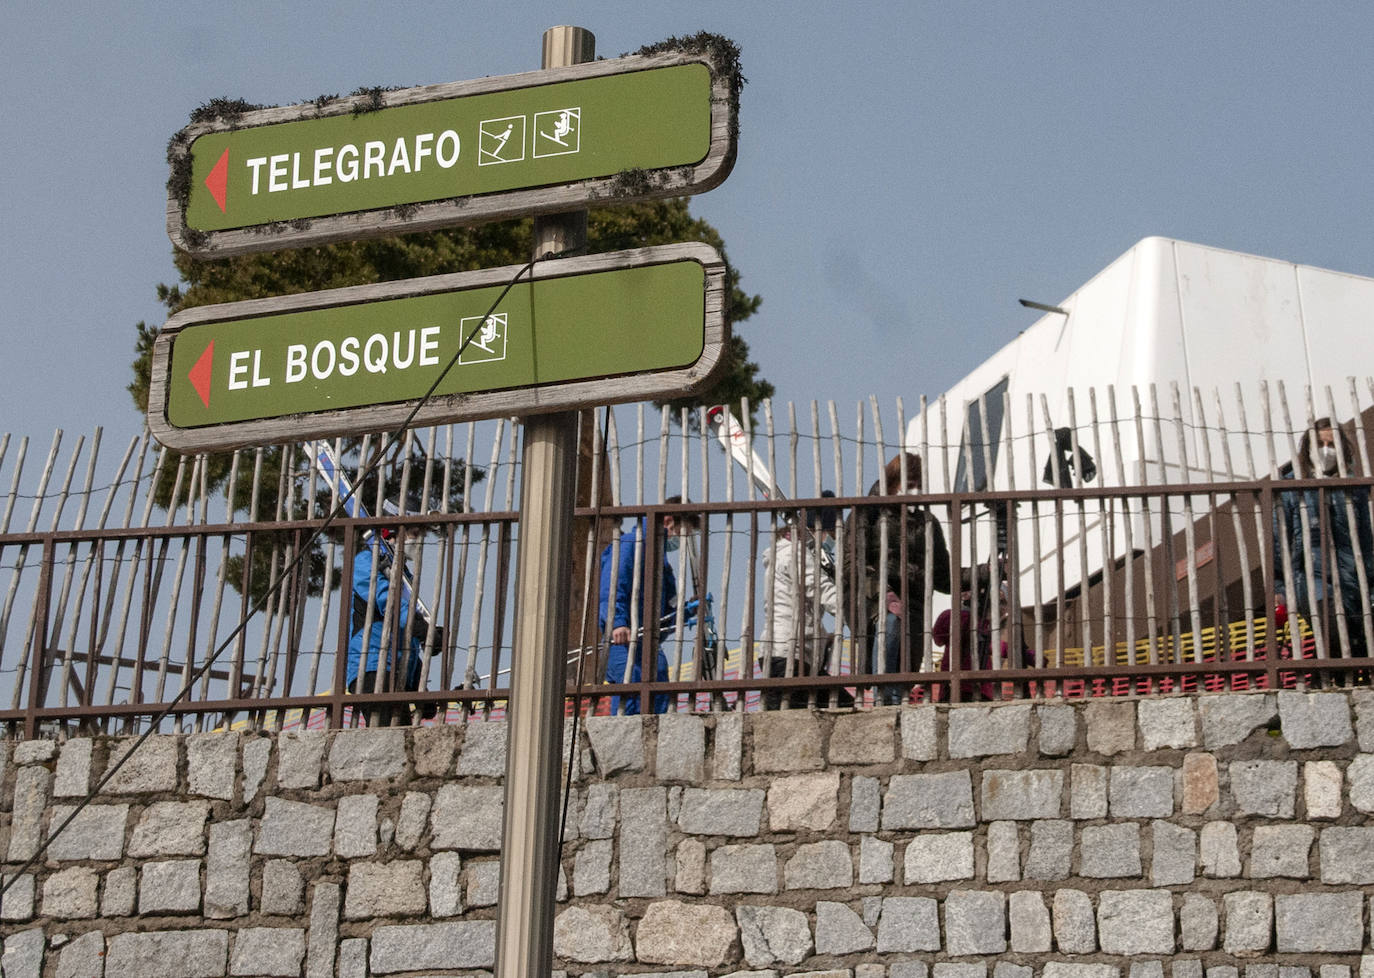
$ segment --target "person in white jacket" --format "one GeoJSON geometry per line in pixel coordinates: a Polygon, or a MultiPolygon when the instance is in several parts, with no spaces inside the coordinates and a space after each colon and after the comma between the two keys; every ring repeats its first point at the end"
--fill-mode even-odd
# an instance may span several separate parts
{"type": "MultiPolygon", "coordinates": [[[[825,668],[832,636],[823,625],[824,614],[836,615],[837,605],[833,557],[828,551],[837,520],[833,507],[807,510],[804,527],[793,522],[780,528],[762,558],[768,589],[765,599],[764,620],[758,643],[759,673],[773,678],[828,674],[825,668]]],[[[763,697],[765,708],[774,710],[781,705],[782,691],[766,690],[763,697]]],[[[789,705],[805,707],[808,695],[800,690],[789,696],[789,705]]],[[[830,698],[820,692],[818,702],[824,706],[830,698]]],[[[821,495],[832,498],[835,494],[827,490],[821,495]]]]}

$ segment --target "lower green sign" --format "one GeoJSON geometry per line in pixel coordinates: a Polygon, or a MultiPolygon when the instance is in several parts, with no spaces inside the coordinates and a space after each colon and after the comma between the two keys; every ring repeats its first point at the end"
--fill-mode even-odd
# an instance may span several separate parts
{"type": "Polygon", "coordinates": [[[423,423],[534,413],[617,401],[674,396],[703,385],[716,365],[724,337],[720,303],[724,269],[714,250],[696,244],[538,263],[501,296],[520,270],[519,266],[322,293],[193,309],[170,320],[156,342],[149,422],[160,442],[187,451],[382,429],[403,419],[443,375],[416,422],[423,423]]]}

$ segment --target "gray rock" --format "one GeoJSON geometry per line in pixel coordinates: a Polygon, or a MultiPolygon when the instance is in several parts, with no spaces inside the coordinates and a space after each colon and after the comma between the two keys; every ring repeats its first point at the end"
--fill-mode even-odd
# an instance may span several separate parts
{"type": "Polygon", "coordinates": [[[236,934],[229,972],[233,976],[279,976],[293,978],[301,973],[301,965],[305,955],[305,932],[298,928],[249,927],[240,929],[236,934]]]}
{"type": "Polygon", "coordinates": [[[431,924],[377,926],[373,933],[370,952],[370,968],[373,975],[425,970],[442,971],[453,969],[490,968],[494,964],[496,920],[476,920],[431,924]]]}
{"type": "Polygon", "coordinates": [[[1143,699],[1138,702],[1137,717],[1140,730],[1142,749],[1149,751],[1164,749],[1184,749],[1198,746],[1198,738],[1195,718],[1193,697],[1163,697],[1155,699],[1143,699]]]}
{"type": "Polygon", "coordinates": [[[1084,708],[1084,718],[1087,731],[1086,737],[1088,750],[1105,755],[1113,755],[1134,749],[1136,741],[1136,703],[1132,701],[1114,702],[1091,702],[1084,708]]]}
{"type": "Polygon", "coordinates": [[[909,760],[923,761],[934,760],[937,756],[937,709],[932,705],[921,705],[912,707],[902,707],[899,711],[902,758],[909,760]]]}
{"type": "Polygon", "coordinates": [[[1362,896],[1358,891],[1331,893],[1301,893],[1279,894],[1274,897],[1274,918],[1278,953],[1335,953],[1359,951],[1363,945],[1362,896]]]}
{"type": "Polygon", "coordinates": [[[411,916],[423,914],[427,906],[427,892],[422,880],[423,863],[417,859],[387,863],[355,862],[350,864],[343,911],[346,920],[361,920],[376,917],[411,916]]]}
{"type": "Polygon", "coordinates": [[[710,855],[710,894],[743,893],[776,893],[778,889],[776,852],[773,844],[754,844],[750,845],[726,845],[713,850],[710,855]]]}
{"type": "Polygon", "coordinates": [[[860,842],[859,865],[859,884],[872,884],[891,883],[894,877],[894,844],[871,836],[862,836],[860,842]]]}
{"type": "MultiPolygon", "coordinates": [[[[128,804],[112,805],[98,805],[92,804],[79,811],[72,820],[58,835],[52,838],[47,851],[47,859],[56,862],[80,860],[112,861],[121,858],[124,848],[124,838],[129,809],[128,804]]],[[[50,830],[63,824],[72,813],[73,806],[53,805],[50,830]]],[[[19,787],[16,787],[16,808],[11,838],[10,861],[15,861],[14,843],[20,818],[18,809],[19,787]]],[[[20,771],[21,777],[30,769],[20,771]]]]}
{"type": "Polygon", "coordinates": [[[1011,939],[1010,948],[1013,953],[1048,953],[1052,946],[1052,933],[1050,915],[1041,893],[1034,890],[1021,890],[1010,893],[1008,899],[1008,909],[1011,939]]]}
{"type": "Polygon", "coordinates": [[[174,974],[180,978],[221,978],[226,974],[229,934],[226,930],[197,929],[177,931],[160,931],[118,934],[109,939],[105,966],[107,975],[123,978],[165,978],[174,974]]]}
{"type": "Polygon", "coordinates": [[[1199,856],[1203,875],[1216,878],[1226,878],[1240,876],[1241,870],[1236,827],[1232,822],[1213,821],[1206,824],[1201,831],[1199,856]]]}
{"type": "Polygon", "coordinates": [[[983,821],[1006,820],[1031,820],[1060,817],[1065,776],[1061,770],[1032,769],[1028,770],[991,770],[983,772],[981,788],[981,812],[983,821]]]}
{"type": "Polygon", "coordinates": [[[461,750],[458,757],[456,773],[461,776],[503,778],[506,772],[507,758],[508,726],[505,721],[475,720],[465,724],[461,750]]]}
{"type": "Polygon", "coordinates": [[[457,747],[458,737],[461,731],[458,726],[444,723],[431,726],[421,726],[411,729],[414,770],[416,777],[444,777],[450,772],[457,747]]]}
{"type": "MultiPolygon", "coordinates": [[[[364,938],[351,938],[340,941],[338,956],[338,978],[367,978],[368,940],[364,938]]],[[[320,978],[333,978],[332,969],[328,976],[320,976],[320,978]]]]}
{"type": "Polygon", "coordinates": [[[715,714],[714,720],[712,758],[712,776],[718,780],[738,781],[742,778],[743,734],[743,715],[738,713],[715,714]]]}
{"type": "Polygon", "coordinates": [[[814,946],[807,916],[799,910],[782,907],[741,905],[737,907],[735,913],[745,960],[751,967],[761,967],[772,964],[795,965],[811,955],[814,946]]]}
{"type": "Polygon", "coordinates": [[[7,935],[0,942],[3,952],[4,975],[10,978],[41,978],[43,956],[46,940],[42,929],[33,929],[7,935]]]}
{"type": "Polygon", "coordinates": [[[580,834],[586,839],[611,839],[614,834],[618,813],[618,791],[615,785],[598,782],[588,786],[586,798],[579,825],[580,834]]]}
{"type": "Polygon", "coordinates": [[[1080,834],[1080,876],[1092,878],[1111,878],[1134,877],[1142,875],[1139,824],[1134,822],[1087,826],[1082,828],[1080,834]]]}
{"type": "Polygon", "coordinates": [[[1216,904],[1211,898],[1197,893],[1184,894],[1179,916],[1181,949],[1185,951],[1209,951],[1215,948],[1219,930],[1219,917],[1216,904]]]}
{"type": "Polygon", "coordinates": [[[988,826],[987,845],[988,857],[986,873],[988,883],[1013,882],[1021,880],[1019,830],[1016,822],[1006,821],[993,821],[988,826]]]}
{"type": "Polygon", "coordinates": [[[684,833],[711,836],[746,837],[758,836],[761,825],[765,792],[760,789],[714,789],[688,788],[683,791],[681,812],[677,820],[679,827],[684,833]]]}
{"type": "Polygon", "coordinates": [[[1071,772],[1070,818],[1077,820],[1085,820],[1105,818],[1108,810],[1107,791],[1108,769],[1104,766],[1081,764],[1072,764],[1071,772]]]}
{"type": "Polygon", "coordinates": [[[1304,803],[1308,820],[1340,818],[1343,808],[1342,790],[1343,779],[1340,767],[1333,761],[1311,761],[1303,764],[1304,803]]]}
{"type": "Polygon", "coordinates": [[[469,863],[466,870],[467,878],[467,902],[469,906],[476,908],[496,905],[498,901],[499,887],[500,863],[496,861],[469,863]]]}
{"type": "Polygon", "coordinates": [[[321,771],[324,752],[328,736],[326,731],[299,730],[282,733],[277,740],[278,759],[277,778],[279,787],[286,789],[310,789],[318,787],[321,781],[321,771]]]}
{"type": "Polygon", "coordinates": [[[336,812],[332,809],[268,796],[266,800],[264,814],[260,821],[254,852],[261,855],[305,857],[330,854],[336,812]]]}
{"type": "Polygon", "coordinates": [[[376,795],[345,795],[338,799],[334,835],[334,851],[339,858],[357,858],[375,855],[377,851],[379,801],[376,795]]]}
{"type": "Polygon", "coordinates": [[[53,797],[83,797],[89,789],[91,776],[92,742],[89,738],[73,738],[62,745],[58,759],[53,787],[53,797]]]}
{"type": "Polygon", "coordinates": [[[62,947],[58,960],[56,978],[103,978],[104,973],[105,943],[104,935],[99,931],[91,931],[81,935],[62,947]]]}
{"type": "Polygon", "coordinates": [[[1302,749],[1342,746],[1354,737],[1349,701],[1343,693],[1311,693],[1284,690],[1278,693],[1278,705],[1282,734],[1292,749],[1302,749]]]}
{"type": "Polygon", "coordinates": [[[329,751],[328,768],[331,780],[336,782],[366,781],[398,777],[403,772],[406,762],[405,731],[398,727],[341,731],[335,734],[329,751]]]}
{"type": "Polygon", "coordinates": [[[269,762],[273,740],[265,736],[245,738],[242,745],[243,783],[243,801],[245,805],[253,801],[264,780],[269,762]]]}
{"type": "MultiPolygon", "coordinates": [[[[23,862],[36,854],[42,841],[42,822],[51,797],[53,775],[45,768],[34,765],[20,768],[16,775],[13,805],[10,826],[7,862],[23,862]]],[[[53,818],[57,825],[73,810],[71,806],[53,806],[53,818]]],[[[74,823],[55,840],[59,842],[77,827],[74,823]]],[[[59,860],[65,857],[53,853],[50,846],[49,858],[59,860]]],[[[64,858],[91,858],[84,855],[71,855],[64,858]]],[[[122,852],[122,831],[118,843],[122,852]]],[[[108,846],[110,839],[102,842],[108,846]]],[[[62,847],[69,850],[72,846],[62,847]]]]}
{"type": "Polygon", "coordinates": [[[99,878],[95,871],[86,867],[72,867],[52,874],[43,882],[41,910],[43,915],[56,918],[75,919],[95,918],[97,911],[97,894],[99,878]]]}
{"type": "Polygon", "coordinates": [[[993,971],[993,978],[1033,978],[1034,970],[1031,966],[1018,965],[1005,961],[999,961],[994,964],[993,971]]]}
{"type": "Polygon", "coordinates": [[[282,859],[268,859],[263,867],[260,907],[263,914],[291,916],[301,913],[304,907],[304,878],[294,862],[282,859]]]}
{"type": "Polygon", "coordinates": [[[925,961],[902,961],[893,963],[888,973],[888,978],[928,978],[928,967],[925,961]]]}
{"type": "Polygon", "coordinates": [[[1114,818],[1166,818],[1174,813],[1175,772],[1173,768],[1160,766],[1140,767],[1119,767],[1112,768],[1109,784],[1109,811],[1114,818]]]}
{"type": "Polygon", "coordinates": [[[1251,956],[1268,951],[1271,945],[1274,926],[1273,919],[1273,903],[1270,894],[1252,891],[1237,891],[1224,894],[1222,898],[1225,922],[1223,950],[1230,955],[1251,956]]]}
{"type": "Polygon", "coordinates": [[[983,962],[972,963],[966,962],[947,962],[943,961],[934,963],[932,970],[933,978],[987,978],[987,965],[983,962]]]}
{"type": "Polygon", "coordinates": [[[619,866],[618,895],[622,898],[664,896],[666,892],[668,826],[667,815],[667,791],[662,787],[624,789],[620,794],[621,824],[619,843],[619,866]]]}
{"type": "Polygon", "coordinates": [[[128,845],[128,856],[136,858],[179,855],[203,855],[205,851],[205,828],[209,813],[209,802],[205,801],[187,802],[155,802],[147,807],[136,824],[128,845]]]}
{"type": "Polygon", "coordinates": [[[820,725],[816,715],[809,711],[771,711],[753,715],[754,773],[762,774],[820,770],[824,767],[820,725]]]}
{"type": "Polygon", "coordinates": [[[938,951],[941,946],[938,906],[935,899],[924,897],[887,897],[882,900],[880,917],[878,921],[876,944],[878,953],[938,951]]]}
{"type": "Polygon", "coordinates": [[[1287,761],[1250,760],[1232,762],[1229,766],[1231,789],[1239,814],[1254,815],[1290,819],[1294,817],[1297,776],[1297,762],[1287,761]]]}
{"type": "Polygon", "coordinates": [[[1018,754],[1026,752],[1029,742],[1031,706],[1026,703],[1007,706],[961,706],[950,708],[948,715],[949,758],[970,758],[1006,754],[1018,754]]]}
{"type": "Polygon", "coordinates": [[[643,740],[643,719],[638,716],[609,716],[605,717],[589,717],[586,722],[586,731],[598,769],[603,776],[610,776],[625,771],[641,771],[646,767],[643,740]]]}
{"type": "Polygon", "coordinates": [[[134,750],[137,738],[126,738],[112,743],[106,771],[112,770],[127,754],[127,759],[101,790],[106,794],[132,794],[176,791],[180,737],[172,735],[157,735],[149,738],[134,750]]]}
{"type": "Polygon", "coordinates": [[[4,873],[2,878],[4,885],[9,887],[0,903],[0,921],[11,923],[27,921],[34,916],[36,886],[34,874],[26,873],[15,879],[14,873],[4,873]]]}
{"type": "Polygon", "coordinates": [[[249,908],[249,882],[252,823],[249,818],[234,821],[213,823],[209,828],[209,844],[207,853],[204,915],[211,919],[227,919],[246,914],[249,908]]]}
{"type": "Polygon", "coordinates": [[[402,850],[412,851],[420,844],[428,824],[432,801],[431,797],[425,792],[407,791],[403,798],[395,833],[395,842],[402,850]]]}
{"type": "Polygon", "coordinates": [[[951,833],[924,833],[914,836],[906,847],[904,866],[904,882],[908,884],[919,883],[930,883],[953,880],[972,879],[974,874],[974,858],[973,833],[969,832],[951,833]]]}
{"type": "Polygon", "coordinates": [[[139,914],[168,913],[192,913],[199,910],[201,897],[200,878],[201,863],[197,860],[169,860],[145,863],[142,867],[139,894],[139,914]]]}
{"type": "Polygon", "coordinates": [[[186,739],[188,766],[188,788],[191,795],[227,801],[233,800],[237,772],[240,736],[237,732],[214,732],[190,735],[186,739]]]}
{"type": "Polygon", "coordinates": [[[1257,729],[1265,726],[1278,716],[1276,697],[1270,693],[1232,694],[1199,697],[1198,705],[1203,735],[1203,746],[1208,750],[1239,744],[1257,729]]]}
{"type": "Polygon", "coordinates": [[[735,920],[724,907],[666,901],[660,901],[649,905],[640,921],[636,934],[637,960],[649,964],[693,965],[711,968],[724,964],[738,935],[735,920]]]}
{"type": "Polygon", "coordinates": [[[589,840],[575,854],[572,884],[573,896],[588,896],[609,892],[611,881],[611,864],[613,853],[613,845],[610,839],[604,840],[589,840]]]}
{"type": "MultiPolygon", "coordinates": [[[[111,870],[106,874],[102,894],[101,910],[102,916],[108,917],[131,916],[135,913],[137,882],[137,870],[130,865],[111,870]]],[[[211,916],[208,895],[209,891],[207,885],[206,917],[211,916]]],[[[246,912],[247,898],[245,892],[244,905],[246,912]]],[[[245,891],[247,883],[245,874],[245,891]]]]}
{"type": "Polygon", "coordinates": [[[1052,912],[1056,943],[1059,952],[1065,954],[1088,954],[1097,951],[1096,921],[1091,898],[1083,891],[1062,888],[1054,892],[1052,912]]]}
{"type": "Polygon", "coordinates": [[[1252,838],[1250,872],[1252,878],[1286,877],[1302,879],[1310,877],[1309,857],[1315,837],[1315,830],[1312,826],[1303,824],[1286,825],[1260,825],[1255,827],[1252,838]]]}
{"type": "Polygon", "coordinates": [[[896,734],[897,712],[890,710],[871,710],[836,716],[829,743],[829,763],[833,765],[863,765],[886,764],[896,759],[896,734]]]}
{"type": "Polygon", "coordinates": [[[458,853],[450,851],[435,853],[429,861],[429,911],[431,916],[437,918],[452,917],[463,913],[462,889],[460,879],[462,860],[458,853]]]}
{"type": "MultiPolygon", "coordinates": [[[[767,789],[767,801],[769,816],[769,828],[773,831],[824,831],[831,828],[837,818],[840,777],[839,772],[819,772],[775,778],[767,789]]],[[[877,782],[866,778],[873,783],[872,820],[876,831],[877,813],[877,782]]],[[[688,788],[685,796],[695,790],[688,788]]],[[[851,821],[854,816],[851,805],[851,821]]]]}
{"type": "Polygon", "coordinates": [[[820,901],[816,904],[815,949],[818,955],[844,955],[873,950],[876,946],[875,934],[855,911],[845,904],[836,902],[820,901]]]}
{"type": "Polygon", "coordinates": [[[1129,974],[1131,978],[1164,978],[1164,970],[1162,961],[1137,961],[1131,963],[1129,974]]]}
{"type": "Polygon", "coordinates": [[[935,774],[895,775],[890,778],[882,810],[882,829],[886,831],[937,828],[971,828],[976,824],[972,794],[972,780],[967,770],[935,774]]]}
{"type": "Polygon", "coordinates": [[[690,784],[699,784],[705,779],[705,759],[706,727],[704,717],[688,714],[669,714],[658,716],[655,770],[659,782],[680,781],[690,784]]]}
{"type": "Polygon", "coordinates": [[[851,797],[849,823],[850,833],[877,832],[880,824],[881,796],[881,782],[876,778],[855,775],[851,782],[851,797]]]}
{"type": "Polygon", "coordinates": [[[1024,870],[1025,879],[1053,881],[1066,879],[1070,875],[1073,851],[1073,823],[1065,820],[1046,820],[1032,823],[1030,846],[1024,870]]]}
{"type": "Polygon", "coordinates": [[[1098,896],[1098,930],[1101,949],[1104,953],[1126,955],[1151,954],[1172,954],[1175,949],[1174,919],[1171,893],[1165,890],[1104,890],[1098,896]]]}
{"type": "Polygon", "coordinates": [[[586,964],[609,962],[624,962],[633,960],[633,949],[630,938],[629,925],[621,911],[613,907],[599,906],[577,907],[569,908],[559,913],[554,924],[554,955],[561,959],[586,964]]]}
{"type": "Polygon", "coordinates": [[[1039,721],[1039,745],[1040,753],[1045,756],[1060,757],[1071,753],[1076,743],[1077,733],[1077,710],[1071,705],[1046,705],[1036,706],[1036,714],[1039,721]]]}
{"type": "Polygon", "coordinates": [[[1150,873],[1152,885],[1158,887],[1189,884],[1195,880],[1197,863],[1197,834],[1191,829],[1178,826],[1166,821],[1157,820],[1152,823],[1152,836],[1153,850],[1150,873]]]}
{"type": "Polygon", "coordinates": [[[1196,959],[1185,959],[1172,962],[1171,971],[1172,978],[1203,978],[1204,971],[1201,961],[1196,959]]]}
{"type": "Polygon", "coordinates": [[[1331,826],[1322,830],[1319,843],[1320,880],[1325,884],[1359,884],[1374,883],[1374,827],[1360,826],[1331,826]]]}
{"type": "Polygon", "coordinates": [[[796,852],[784,865],[784,885],[787,890],[804,889],[830,889],[851,887],[854,881],[852,858],[849,847],[838,839],[800,845],[796,852]]]}
{"type": "Polygon", "coordinates": [[[501,843],[504,792],[501,786],[453,784],[444,784],[438,791],[431,812],[431,848],[435,850],[454,849],[470,851],[499,851],[501,843]]]}
{"type": "Polygon", "coordinates": [[[1005,953],[1007,949],[1006,895],[1001,892],[954,890],[947,895],[944,902],[946,953],[952,956],[1005,953]]]}

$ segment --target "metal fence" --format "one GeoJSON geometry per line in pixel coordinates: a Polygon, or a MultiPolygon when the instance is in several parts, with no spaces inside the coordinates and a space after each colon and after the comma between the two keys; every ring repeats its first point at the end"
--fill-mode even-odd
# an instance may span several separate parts
{"type": "MultiPolygon", "coordinates": [[[[643,406],[587,412],[568,655],[570,711],[731,710],[1017,697],[1087,696],[1360,681],[1371,635],[1371,399],[1350,382],[1340,411],[1330,390],[1309,391],[1294,405],[1281,386],[1254,395],[1129,391],[1068,391],[1052,411],[1045,397],[958,405],[861,402],[843,423],[835,404],[747,406],[732,438],[708,412],[673,414],[643,406]],[[1324,472],[1311,427],[1317,414],[1334,417],[1335,469],[1324,472]],[[610,646],[616,626],[629,629],[630,655],[610,646]],[[612,594],[604,631],[597,598],[612,594]]],[[[23,737],[64,729],[119,731],[342,726],[367,722],[453,721],[503,710],[511,652],[513,575],[519,544],[517,424],[497,421],[410,432],[359,494],[375,517],[329,517],[341,489],[320,476],[311,445],[286,444],[210,458],[171,455],[143,435],[104,455],[102,432],[73,441],[58,431],[44,455],[19,438],[0,436],[0,480],[9,484],[0,519],[0,722],[23,737]],[[367,633],[385,654],[350,687],[348,649],[367,633]]],[[[377,436],[331,446],[355,475],[383,441],[377,436]]]]}

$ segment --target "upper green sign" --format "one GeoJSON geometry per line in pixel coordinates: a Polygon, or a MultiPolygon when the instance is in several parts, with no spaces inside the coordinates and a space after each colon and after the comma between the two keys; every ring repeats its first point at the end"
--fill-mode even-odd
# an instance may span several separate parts
{"type": "Polygon", "coordinates": [[[513,267],[187,310],[169,321],[156,339],[148,424],[161,442],[184,452],[378,429],[396,424],[439,382],[418,421],[422,423],[532,413],[648,397],[676,396],[708,381],[723,346],[723,263],[709,246],[687,244],[540,263],[500,298],[520,268],[513,267]]]}
{"type": "Polygon", "coordinates": [[[224,255],[458,224],[705,190],[724,180],[734,160],[733,80],[721,77],[709,55],[677,54],[637,56],[526,74],[384,93],[377,108],[361,97],[249,112],[187,127],[173,142],[168,218],[169,235],[179,247],[200,255],[224,255]]]}

